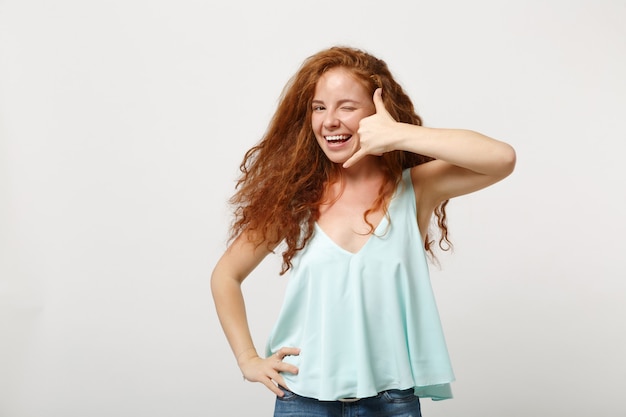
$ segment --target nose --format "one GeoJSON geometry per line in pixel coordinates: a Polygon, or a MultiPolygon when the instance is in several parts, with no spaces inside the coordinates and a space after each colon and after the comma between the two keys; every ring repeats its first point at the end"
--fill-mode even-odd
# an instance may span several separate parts
{"type": "Polygon", "coordinates": [[[333,129],[339,127],[340,123],[339,119],[338,118],[335,114],[335,112],[329,111],[327,111],[324,120],[324,127],[328,129],[333,129]]]}

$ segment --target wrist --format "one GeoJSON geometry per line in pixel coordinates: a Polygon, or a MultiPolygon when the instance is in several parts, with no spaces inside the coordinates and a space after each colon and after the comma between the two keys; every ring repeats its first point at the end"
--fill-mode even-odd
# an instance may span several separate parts
{"type": "Polygon", "coordinates": [[[236,360],[239,366],[241,367],[242,363],[243,363],[252,358],[257,357],[258,357],[258,353],[257,353],[255,348],[253,347],[249,347],[240,352],[236,355],[236,360]]]}
{"type": "Polygon", "coordinates": [[[415,142],[420,141],[427,129],[427,128],[417,125],[410,124],[406,123],[399,123],[399,128],[396,132],[394,140],[394,150],[403,151],[414,152],[415,142]]]}

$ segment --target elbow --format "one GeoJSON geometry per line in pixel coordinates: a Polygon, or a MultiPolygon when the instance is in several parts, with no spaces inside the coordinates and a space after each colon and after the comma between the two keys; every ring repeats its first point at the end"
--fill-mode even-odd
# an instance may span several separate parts
{"type": "Polygon", "coordinates": [[[216,295],[216,294],[220,292],[220,283],[219,276],[217,275],[215,269],[211,275],[210,282],[210,287],[212,295],[215,299],[216,295]]]}
{"type": "Polygon", "coordinates": [[[218,261],[211,274],[210,281],[210,288],[214,299],[219,297],[226,292],[230,291],[230,289],[241,286],[242,281],[245,279],[245,275],[240,274],[237,270],[233,268],[230,262],[229,262],[223,258],[218,261]]]}
{"type": "Polygon", "coordinates": [[[500,178],[504,178],[508,176],[514,171],[516,164],[516,153],[513,147],[507,144],[503,144],[501,152],[498,158],[498,170],[500,178]]]}
{"type": "Polygon", "coordinates": [[[512,146],[508,145],[507,144],[508,151],[507,149],[505,160],[505,165],[507,169],[507,176],[511,174],[514,170],[516,165],[517,158],[515,150],[512,146]]]}
{"type": "Polygon", "coordinates": [[[210,286],[213,297],[215,298],[223,292],[224,286],[227,280],[228,275],[223,269],[221,262],[218,262],[213,271],[211,275],[210,282],[210,286]]]}

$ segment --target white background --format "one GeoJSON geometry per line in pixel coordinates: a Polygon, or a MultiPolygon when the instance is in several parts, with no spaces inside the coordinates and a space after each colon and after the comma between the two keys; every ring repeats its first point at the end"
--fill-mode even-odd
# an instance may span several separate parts
{"type": "MultiPolygon", "coordinates": [[[[623,0],[429,1],[380,1],[348,0],[237,2],[146,0],[0,0],[0,417],[168,417],[271,415],[274,399],[262,385],[244,383],[218,323],[209,291],[210,272],[224,248],[230,218],[228,204],[243,153],[262,136],[284,84],[307,56],[336,43],[364,48],[385,60],[412,98],[428,126],[470,128],[511,143],[518,152],[518,165],[512,176],[491,188],[450,202],[449,225],[456,252],[440,256],[441,268],[432,267],[432,277],[457,378],[454,400],[441,402],[423,401],[424,416],[514,417],[521,416],[624,416],[623,391],[626,374],[626,272],[623,255],[626,230],[623,143],[626,138],[626,4],[623,0]]],[[[279,260],[271,257],[244,284],[255,341],[260,351],[278,310],[286,278],[278,276],[279,260]]]]}

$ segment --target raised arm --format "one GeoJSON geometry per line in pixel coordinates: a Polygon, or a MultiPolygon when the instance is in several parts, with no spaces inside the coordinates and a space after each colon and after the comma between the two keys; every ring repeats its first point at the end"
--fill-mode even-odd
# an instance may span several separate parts
{"type": "Polygon", "coordinates": [[[241,285],[246,278],[267,255],[269,251],[265,244],[257,245],[251,242],[245,234],[238,237],[222,256],[214,268],[211,279],[211,287],[215,305],[221,325],[245,379],[255,382],[261,382],[277,395],[282,397],[283,393],[275,384],[286,385],[279,372],[297,373],[298,369],[292,365],[282,362],[283,358],[288,355],[297,355],[300,350],[293,348],[283,348],[271,358],[260,358],[254,345],[249,328],[241,285]]]}
{"type": "Polygon", "coordinates": [[[488,137],[474,131],[455,129],[435,129],[416,126],[412,136],[407,136],[403,143],[406,150],[434,157],[435,160],[413,168],[412,173],[414,184],[420,187],[421,198],[427,198],[434,206],[445,200],[479,190],[497,182],[506,177],[513,171],[516,160],[515,152],[511,146],[505,143],[488,137]]]}
{"type": "Polygon", "coordinates": [[[347,168],[366,155],[380,155],[388,151],[402,150],[433,157],[434,161],[414,167],[412,171],[413,180],[422,198],[428,201],[428,206],[433,208],[440,202],[450,198],[482,189],[506,177],[513,171],[516,160],[515,151],[510,145],[470,130],[429,128],[395,121],[384,107],[380,89],[376,89],[373,99],[376,109],[376,114],[361,120],[359,129],[360,149],[343,166],[347,168]]]}

